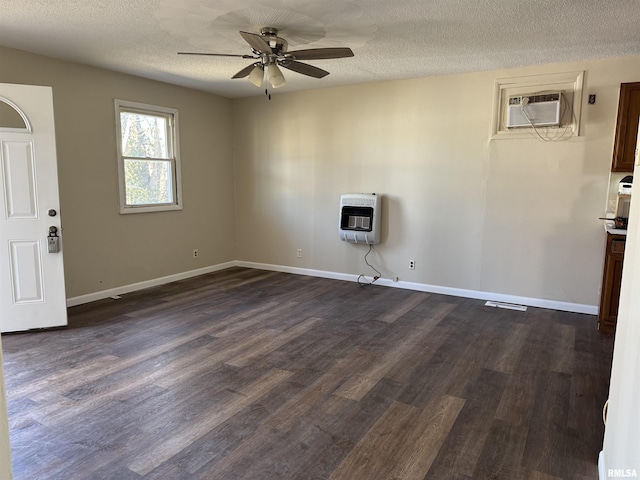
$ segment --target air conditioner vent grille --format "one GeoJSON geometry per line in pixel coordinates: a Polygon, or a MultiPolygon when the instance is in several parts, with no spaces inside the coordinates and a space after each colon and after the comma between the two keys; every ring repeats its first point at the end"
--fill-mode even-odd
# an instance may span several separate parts
{"type": "Polygon", "coordinates": [[[561,103],[563,99],[561,92],[551,92],[553,93],[525,95],[509,97],[506,112],[506,128],[529,127],[540,127],[559,126],[561,123],[561,103]]]}
{"type": "Polygon", "coordinates": [[[509,100],[509,105],[520,105],[523,98],[528,98],[528,104],[546,102],[560,101],[560,93],[549,93],[551,94],[530,95],[510,97],[509,100]]]}

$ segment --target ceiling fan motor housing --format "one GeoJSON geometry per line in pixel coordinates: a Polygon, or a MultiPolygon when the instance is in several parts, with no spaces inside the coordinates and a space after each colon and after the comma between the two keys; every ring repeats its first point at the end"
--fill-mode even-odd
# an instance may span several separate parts
{"type": "MultiPolygon", "coordinates": [[[[277,36],[278,30],[274,28],[270,27],[263,27],[260,34],[276,56],[282,55],[287,51],[288,47],[288,42],[284,39],[277,36]]],[[[262,53],[254,50],[254,51],[257,54],[262,53]]]]}

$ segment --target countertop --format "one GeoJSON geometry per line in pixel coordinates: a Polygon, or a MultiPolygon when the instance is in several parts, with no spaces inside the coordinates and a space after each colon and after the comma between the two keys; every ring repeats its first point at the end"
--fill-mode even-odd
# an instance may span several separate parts
{"type": "Polygon", "coordinates": [[[619,229],[615,228],[615,225],[613,221],[604,221],[604,227],[607,233],[611,234],[620,235],[625,235],[626,237],[627,231],[626,229],[619,229]]]}

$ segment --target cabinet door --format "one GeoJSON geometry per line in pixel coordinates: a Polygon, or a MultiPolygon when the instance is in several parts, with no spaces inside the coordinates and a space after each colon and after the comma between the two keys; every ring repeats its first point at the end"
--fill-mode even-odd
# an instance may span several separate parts
{"type": "Polygon", "coordinates": [[[607,332],[613,332],[616,326],[623,267],[625,242],[625,236],[607,234],[607,239],[601,296],[598,320],[599,326],[599,330],[607,332]]]}
{"type": "Polygon", "coordinates": [[[640,82],[626,83],[621,84],[614,148],[612,167],[612,171],[617,172],[633,172],[634,168],[634,156],[638,131],[640,112],[640,82]]]}

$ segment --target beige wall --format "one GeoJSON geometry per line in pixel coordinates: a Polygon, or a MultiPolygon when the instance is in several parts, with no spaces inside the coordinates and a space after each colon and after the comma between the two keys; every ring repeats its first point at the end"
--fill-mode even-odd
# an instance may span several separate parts
{"type": "MultiPolygon", "coordinates": [[[[260,97],[235,101],[143,79],[51,59],[0,47],[0,82],[53,85],[65,253],[67,295],[73,297],[237,259],[263,263],[347,273],[367,272],[362,258],[367,249],[338,241],[337,228],[339,194],[351,192],[376,192],[384,195],[383,241],[371,259],[386,277],[397,275],[405,281],[593,305],[598,303],[604,235],[599,217],[605,210],[619,83],[639,80],[640,57],[626,58],[390,82],[295,93],[275,92],[271,103],[260,97]],[[130,215],[118,215],[113,98],[176,107],[180,112],[184,211],[130,215]],[[489,141],[494,78],[572,71],[585,69],[585,93],[597,93],[597,105],[583,105],[582,137],[550,144],[531,139],[489,141]],[[417,260],[415,272],[407,269],[409,258],[417,260]],[[200,249],[200,259],[191,259],[192,248],[200,249]],[[303,249],[303,259],[294,256],[297,248],[303,249]]],[[[0,391],[0,466],[9,464],[3,398],[0,391]]],[[[608,427],[608,447],[620,441],[608,427]]],[[[611,465],[620,461],[605,444],[611,465]]],[[[621,307],[621,316],[634,307],[621,307]]]]}
{"type": "Polygon", "coordinates": [[[0,47],[0,82],[53,86],[67,297],[74,297],[234,260],[233,169],[231,146],[231,101],[201,92],[95,68],[88,67],[0,47]],[[124,215],[118,213],[114,98],[172,107],[179,109],[183,197],[184,209],[180,211],[124,215]],[[199,248],[199,259],[192,259],[193,248],[199,248]]]}
{"type": "Polygon", "coordinates": [[[237,258],[242,260],[352,274],[371,273],[362,260],[367,248],[340,242],[337,233],[338,206],[341,193],[374,192],[384,194],[383,242],[377,247],[374,261],[386,278],[397,275],[404,281],[597,306],[601,279],[604,233],[600,217],[606,206],[619,83],[639,80],[640,57],[626,58],[379,83],[294,93],[275,91],[271,102],[260,96],[233,101],[233,124],[237,190],[237,258]],[[586,70],[581,137],[554,143],[544,143],[533,138],[490,141],[494,79],[499,78],[564,72],[586,70]],[[596,105],[586,105],[587,93],[597,93],[596,105]],[[408,259],[416,259],[416,271],[408,270],[408,259]],[[303,249],[303,259],[295,258],[297,248],[303,249]]]}
{"type": "Polygon", "coordinates": [[[275,90],[272,102],[261,96],[233,101],[200,92],[0,47],[0,82],[53,85],[56,119],[67,292],[72,297],[236,260],[353,274],[370,272],[362,261],[366,249],[339,241],[336,231],[340,193],[371,192],[383,193],[383,240],[371,258],[386,277],[399,276],[403,281],[596,306],[601,279],[604,233],[598,217],[605,212],[619,83],[638,80],[640,57],[636,57],[407,80],[291,93],[275,90]],[[113,98],[119,98],[179,108],[184,201],[184,211],[130,215],[118,215],[113,98]],[[585,70],[585,93],[597,93],[597,105],[583,104],[582,136],[562,142],[546,143],[531,139],[490,140],[494,79],[499,78],[585,70]],[[407,269],[408,259],[416,259],[416,271],[407,269]],[[191,259],[192,248],[200,249],[200,259],[191,259]],[[303,258],[296,258],[296,249],[303,249],[303,258]]]}

